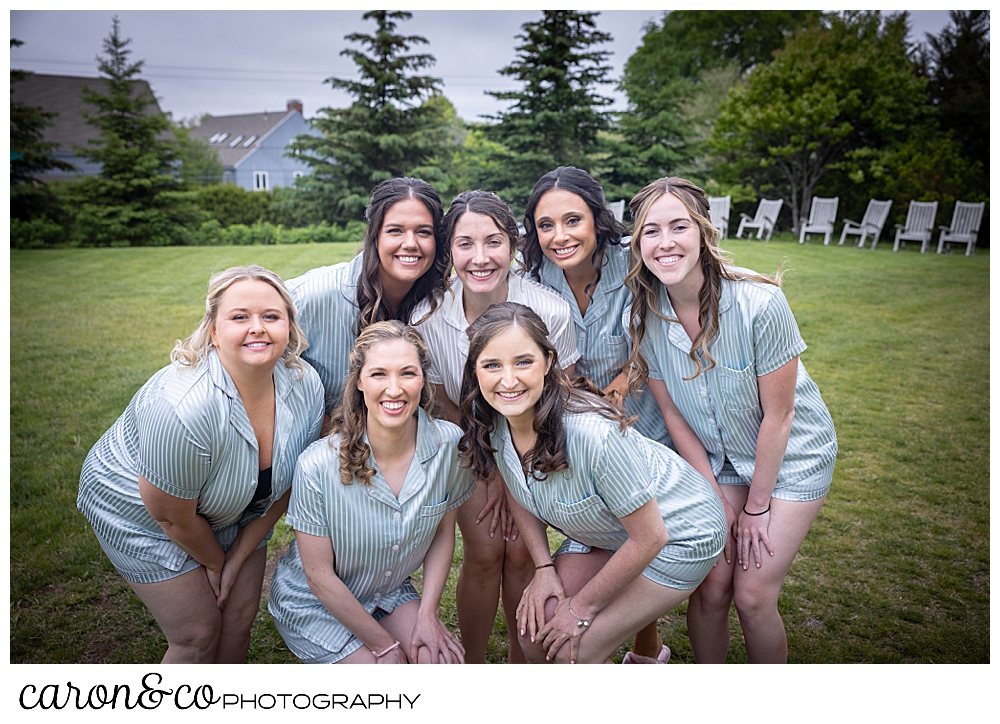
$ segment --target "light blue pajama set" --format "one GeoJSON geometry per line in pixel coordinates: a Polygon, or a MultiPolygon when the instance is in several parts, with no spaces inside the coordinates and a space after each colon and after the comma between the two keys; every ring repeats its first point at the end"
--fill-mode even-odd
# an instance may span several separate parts
{"type": "MultiPolygon", "coordinates": [[[[561,295],[569,303],[576,331],[576,344],[581,356],[576,362],[575,373],[584,376],[601,389],[606,388],[620,373],[631,355],[630,338],[628,332],[632,294],[624,284],[627,271],[628,238],[620,246],[608,244],[604,253],[601,279],[592,292],[592,299],[585,314],[581,314],[576,299],[562,270],[544,255],[538,272],[541,282],[561,295]]],[[[638,416],[634,428],[647,438],[672,447],[662,414],[654,398],[644,385],[638,398],[630,395],[625,399],[624,410],[631,416],[638,416]]]]}
{"type": "Polygon", "coordinates": [[[362,272],[363,254],[358,254],[353,260],[311,270],[301,276],[288,280],[285,284],[295,303],[298,315],[297,320],[304,333],[309,345],[301,356],[318,372],[325,390],[325,410],[328,415],[342,402],[343,387],[349,367],[349,356],[356,342],[359,311],[357,304],[357,283],[362,272]]]}
{"type": "MultiPolygon", "coordinates": [[[[475,487],[469,469],[460,468],[457,447],[462,431],[447,421],[430,419],[422,409],[418,414],[416,451],[397,499],[370,457],[375,474],[368,487],[355,480],[348,486],[341,482],[339,457],[340,434],[316,442],[301,455],[295,474],[287,522],[294,530],[331,539],[335,560],[335,573],[358,601],[378,621],[397,606],[420,597],[409,578],[422,564],[443,516],[470,498],[475,487]]],[[[361,648],[362,642],[330,613],[309,587],[296,543],[280,561],[272,579],[268,608],[285,642],[297,657],[308,663],[334,663],[361,648]]]]}
{"type": "Polygon", "coordinates": [[[615,552],[629,537],[620,520],[652,499],[656,501],[670,540],[641,574],[658,584],[684,590],[695,589],[712,569],[725,543],[726,519],[722,504],[709,482],[670,449],[639,434],[631,427],[623,435],[618,424],[593,412],[564,414],[569,470],[548,474],[542,481],[523,471],[505,419],[499,416],[491,438],[495,458],[508,490],[522,507],[569,538],[554,555],[589,552],[592,547],[615,552]]]}
{"type": "Polygon", "coordinates": [[[138,478],[140,474],[156,487],[179,499],[198,499],[197,512],[207,520],[221,546],[227,550],[243,526],[262,515],[289,489],[298,454],[318,437],[322,421],[322,387],[317,373],[305,364],[302,369],[288,368],[280,360],[274,369],[275,409],[271,495],[248,507],[257,487],[259,462],[258,442],[234,383],[213,348],[204,362],[191,369],[174,364],[159,370],[134,396],[123,414],[90,450],[82,468],[77,506],[90,522],[102,547],[122,576],[135,583],[152,583],[176,577],[202,565],[171,541],[146,509],[139,494],[138,478]]]}
{"type": "MultiPolygon", "coordinates": [[[[756,460],[757,440],[763,416],[756,379],[780,368],[807,349],[785,297],[779,286],[753,281],[732,281],[723,279],[719,308],[719,333],[709,348],[717,366],[687,381],[696,368],[689,355],[692,343],[681,324],[664,321],[651,312],[646,315],[646,334],[639,347],[649,367],[649,379],[664,380],[673,402],[706,449],[712,470],[720,484],[751,485],[756,460]]],[[[794,412],[790,435],[772,498],[806,502],[825,496],[830,487],[838,448],[833,422],[816,385],[798,360],[794,412]]],[[[659,312],[670,318],[677,319],[665,289],[659,289],[659,312]]]]}

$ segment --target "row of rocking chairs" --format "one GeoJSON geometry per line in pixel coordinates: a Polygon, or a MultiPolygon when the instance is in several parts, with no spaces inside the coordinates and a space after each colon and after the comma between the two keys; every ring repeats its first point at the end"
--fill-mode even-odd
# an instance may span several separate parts
{"type": "MultiPolygon", "coordinates": [[[[972,203],[957,201],[950,226],[941,226],[937,253],[944,253],[953,244],[965,244],[967,257],[973,254],[986,202],[972,203]]],[[[927,252],[931,243],[938,202],[925,202],[911,201],[905,224],[897,224],[893,252],[905,247],[906,241],[921,241],[921,253],[927,252]]],[[[838,245],[844,245],[848,235],[858,236],[856,246],[863,249],[867,239],[871,238],[871,249],[875,249],[892,205],[892,200],[883,201],[871,199],[861,222],[846,219],[838,245]]],[[[809,218],[801,224],[799,242],[804,244],[810,234],[824,234],[824,245],[829,245],[833,232],[840,197],[829,198],[813,197],[809,218]]],[[[742,238],[742,233],[756,231],[756,239],[770,240],[784,200],[764,200],[759,203],[756,213],[753,217],[743,214],[735,238],[742,238]]],[[[727,238],[731,197],[709,197],[712,224],[721,231],[722,238],[727,238]]]]}

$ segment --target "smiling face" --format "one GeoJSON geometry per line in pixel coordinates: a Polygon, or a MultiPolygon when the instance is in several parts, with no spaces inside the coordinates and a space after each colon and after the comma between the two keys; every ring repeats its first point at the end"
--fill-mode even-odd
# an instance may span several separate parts
{"type": "Polygon", "coordinates": [[[584,265],[592,268],[592,257],[597,247],[597,232],[594,217],[584,199],[575,193],[561,189],[553,189],[543,195],[535,208],[534,219],[540,247],[543,254],[564,271],[572,271],[584,265]]]}
{"type": "Polygon", "coordinates": [[[407,198],[392,205],[386,213],[377,240],[379,263],[378,273],[384,287],[406,287],[407,291],[433,265],[436,248],[433,217],[425,205],[417,199],[407,198]]]}
{"type": "Polygon", "coordinates": [[[671,193],[666,193],[653,203],[639,232],[640,252],[643,263],[667,288],[696,294],[701,287],[703,279],[700,258],[702,242],[700,228],[678,197],[671,193]]]}
{"type": "Polygon", "coordinates": [[[358,378],[357,389],[362,392],[367,410],[367,425],[391,429],[399,428],[411,422],[419,409],[423,382],[423,376],[419,357],[416,347],[406,339],[396,338],[374,344],[368,350],[358,378]]]}
{"type": "Polygon", "coordinates": [[[489,215],[466,211],[456,223],[451,242],[451,253],[455,271],[467,293],[498,296],[496,301],[506,300],[506,285],[512,257],[512,247],[509,239],[489,215]]]}
{"type": "Polygon", "coordinates": [[[533,422],[535,405],[541,396],[544,386],[545,377],[552,363],[551,356],[547,355],[521,327],[513,326],[493,337],[483,348],[476,361],[476,374],[481,393],[488,404],[507,419],[512,427],[530,429],[533,422]]]}
{"type": "Polygon", "coordinates": [[[211,340],[225,369],[233,376],[239,376],[246,371],[266,369],[269,373],[284,353],[289,344],[289,314],[284,300],[277,290],[267,282],[256,280],[242,280],[232,284],[222,293],[216,319],[211,331],[211,340]]]}

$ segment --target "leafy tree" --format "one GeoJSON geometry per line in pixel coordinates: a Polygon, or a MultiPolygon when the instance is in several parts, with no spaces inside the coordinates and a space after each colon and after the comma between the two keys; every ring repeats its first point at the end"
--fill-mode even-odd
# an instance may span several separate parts
{"type": "MultiPolygon", "coordinates": [[[[11,217],[26,220],[40,216],[51,210],[55,202],[54,197],[37,176],[47,170],[58,169],[69,171],[75,170],[73,166],[54,157],[53,152],[59,144],[43,141],[45,128],[52,125],[51,119],[59,115],[12,99],[10,103],[10,213],[11,217]]],[[[14,91],[14,84],[25,79],[27,72],[12,69],[10,73],[11,95],[14,91]]],[[[11,48],[20,47],[24,42],[11,38],[10,43],[11,48]]]]}
{"type": "Polygon", "coordinates": [[[321,138],[302,134],[292,142],[290,153],[311,166],[312,173],[298,179],[304,201],[330,222],[340,222],[360,218],[372,188],[386,178],[406,175],[427,177],[449,142],[447,110],[437,99],[441,79],[413,73],[434,64],[434,56],[427,54],[406,54],[412,45],[428,43],[424,37],[400,35],[396,31],[398,22],[412,17],[410,12],[380,10],[365,13],[362,18],[376,22],[375,34],[352,33],[344,37],[348,41],[361,44],[369,52],[347,48],[340,54],[351,58],[358,67],[359,80],[348,80],[332,77],[323,81],[335,88],[344,90],[356,99],[348,108],[322,108],[312,124],[324,134],[321,138]]]}
{"type": "Polygon", "coordinates": [[[76,215],[76,232],[81,243],[96,245],[159,245],[184,242],[184,228],[199,216],[190,196],[183,195],[175,167],[179,159],[177,145],[170,132],[170,120],[156,109],[155,98],[137,81],[144,61],[129,62],[131,39],[122,39],[117,16],[113,18],[111,32],[103,44],[104,54],[96,58],[101,75],[105,80],[106,94],[85,87],[82,93],[84,102],[94,107],[96,112],[82,112],[88,123],[99,130],[101,136],[76,151],[90,160],[101,164],[101,174],[84,178],[75,190],[79,203],[76,215]]]}
{"type": "Polygon", "coordinates": [[[927,33],[928,47],[924,57],[930,66],[930,79],[928,90],[931,102],[939,111],[939,124],[944,131],[952,131],[960,142],[970,160],[982,162],[984,173],[982,180],[988,183],[989,167],[990,60],[989,39],[989,11],[985,10],[950,11],[951,22],[937,37],[927,33]]]}
{"type": "Polygon", "coordinates": [[[871,153],[907,141],[912,123],[920,121],[924,81],[919,78],[908,52],[906,13],[884,17],[877,11],[851,12],[829,17],[829,28],[815,26],[796,34],[768,65],[755,66],[745,83],[732,91],[720,111],[711,140],[715,149],[726,157],[728,174],[749,180],[759,194],[774,190],[790,200],[794,231],[798,230],[801,217],[807,216],[815,187],[832,165],[859,162],[871,153]]]}
{"type": "Polygon", "coordinates": [[[203,139],[192,137],[190,133],[192,126],[183,121],[170,123],[177,149],[180,162],[179,172],[181,179],[185,184],[201,187],[218,184],[222,182],[224,168],[218,158],[217,152],[203,139]]]}
{"type": "Polygon", "coordinates": [[[597,93],[594,86],[609,83],[610,66],[605,64],[610,52],[594,48],[612,39],[609,34],[598,30],[595,21],[597,12],[543,11],[542,20],[523,24],[516,60],[499,71],[501,75],[512,77],[524,85],[519,91],[486,91],[500,101],[513,101],[508,109],[487,118],[496,122],[484,128],[487,139],[505,146],[506,152],[499,154],[490,170],[488,182],[493,189],[504,194],[510,202],[523,206],[538,177],[560,165],[573,165],[590,170],[599,147],[599,132],[609,129],[609,113],[599,110],[613,101],[597,93]]]}
{"type": "Polygon", "coordinates": [[[641,45],[627,61],[619,87],[628,96],[628,109],[616,117],[619,138],[609,144],[608,170],[602,175],[607,189],[614,189],[615,194],[628,197],[654,178],[682,174],[699,181],[707,172],[704,166],[705,146],[720,105],[730,87],[749,69],[770,61],[773,52],[783,46],[787,36],[820,20],[821,11],[700,10],[679,10],[665,13],[660,20],[646,25],[641,45]]]}

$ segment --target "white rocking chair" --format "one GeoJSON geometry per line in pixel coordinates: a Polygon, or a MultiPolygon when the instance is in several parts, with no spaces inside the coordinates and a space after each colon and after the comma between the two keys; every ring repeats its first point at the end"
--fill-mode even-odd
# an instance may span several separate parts
{"type": "Polygon", "coordinates": [[[869,203],[861,223],[846,219],[840,240],[838,245],[844,245],[846,236],[852,234],[860,236],[857,246],[863,248],[867,236],[872,236],[871,250],[874,250],[876,246],[892,205],[892,200],[880,201],[872,199],[869,203]]]}
{"type": "Polygon", "coordinates": [[[721,239],[727,238],[728,234],[728,226],[730,213],[731,197],[728,195],[723,197],[708,197],[711,220],[712,224],[720,231],[721,239]]]}
{"type": "Polygon", "coordinates": [[[940,226],[941,231],[937,253],[940,254],[945,252],[946,246],[950,252],[950,243],[967,244],[966,256],[972,256],[977,241],[978,233],[984,210],[985,202],[971,203],[956,201],[952,222],[950,227],[940,226]]]}
{"type": "Polygon", "coordinates": [[[805,243],[807,234],[818,233],[824,234],[824,245],[829,245],[839,204],[839,197],[827,198],[813,197],[811,207],[809,220],[801,226],[799,244],[805,243]]]}
{"type": "Polygon", "coordinates": [[[761,239],[762,235],[766,235],[765,241],[769,241],[783,203],[783,199],[771,200],[764,199],[760,201],[756,213],[753,218],[741,212],[741,221],[736,234],[736,238],[741,238],[743,230],[757,229],[756,239],[761,239]]]}
{"type": "Polygon", "coordinates": [[[905,241],[921,241],[921,253],[926,253],[932,238],[932,231],[938,205],[938,201],[928,202],[910,201],[906,220],[904,225],[895,224],[896,231],[893,251],[897,251],[901,248],[905,249],[905,241]]]}

